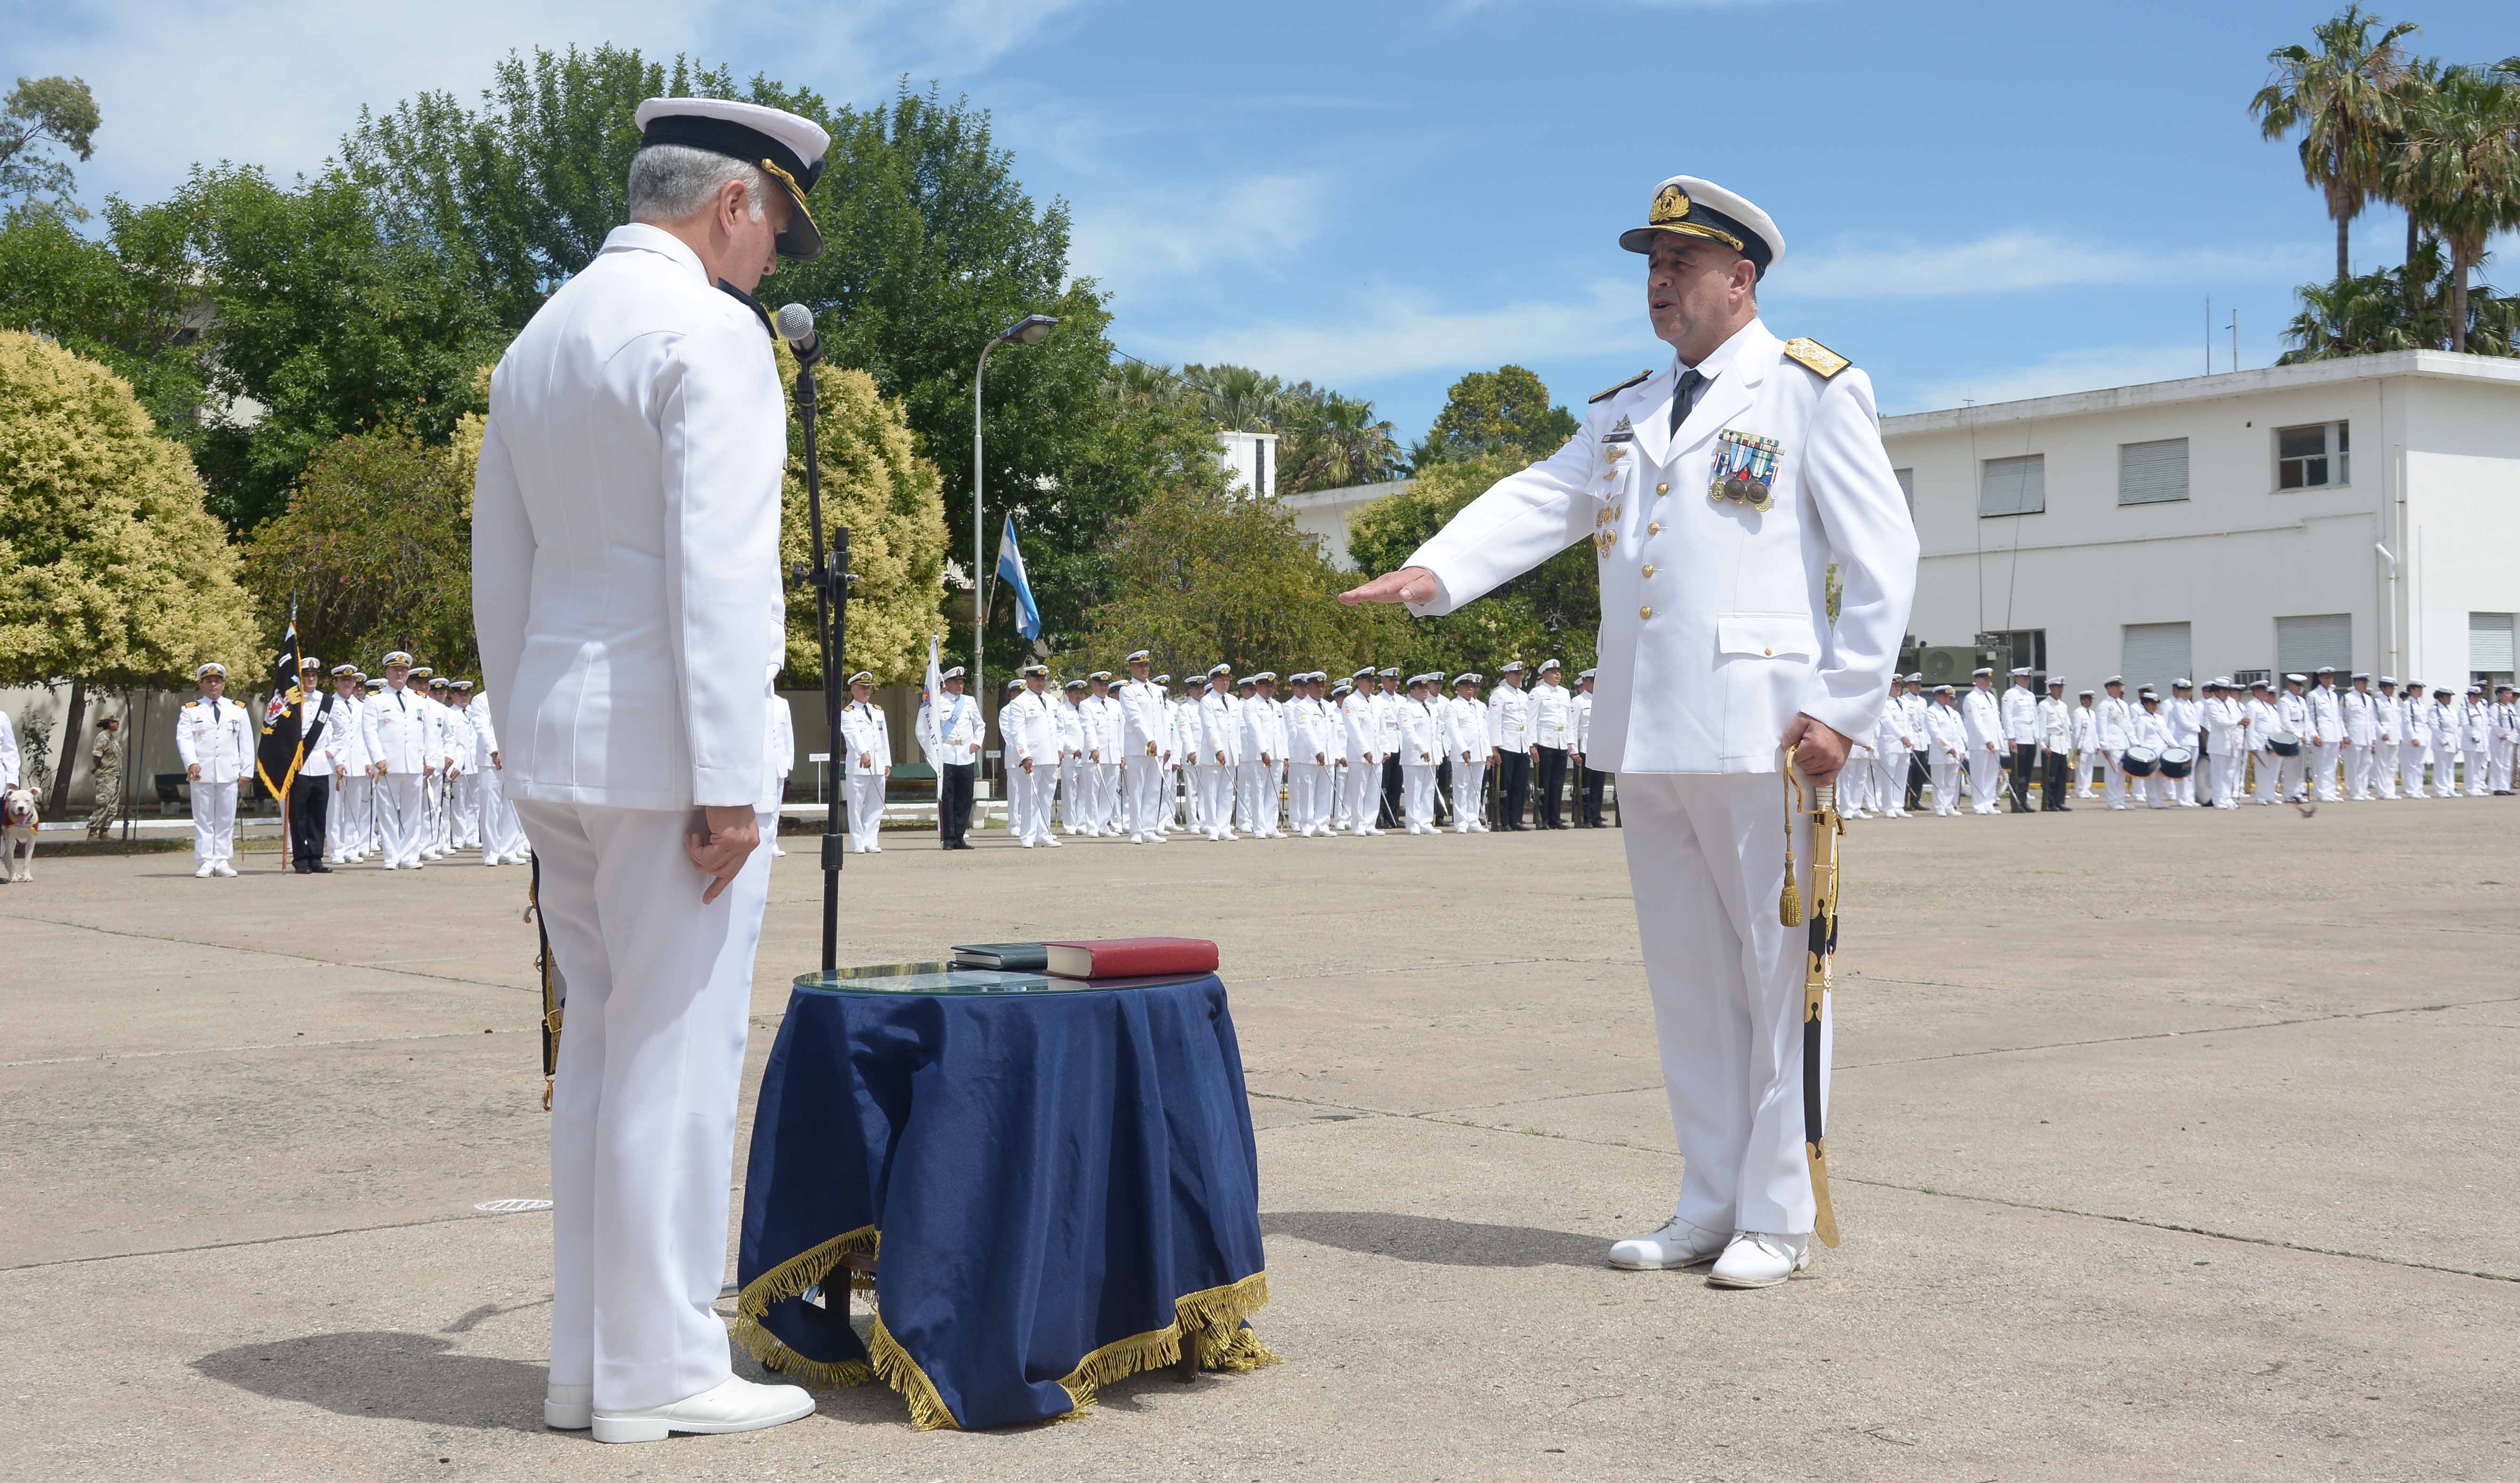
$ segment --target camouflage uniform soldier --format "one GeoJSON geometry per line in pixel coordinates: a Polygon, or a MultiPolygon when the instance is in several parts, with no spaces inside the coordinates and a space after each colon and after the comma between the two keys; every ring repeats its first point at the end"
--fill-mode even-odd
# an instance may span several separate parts
{"type": "Polygon", "coordinates": [[[93,779],[96,788],[96,803],[87,825],[87,838],[103,839],[119,818],[122,790],[123,745],[119,733],[119,719],[110,717],[101,721],[91,758],[93,779]]]}

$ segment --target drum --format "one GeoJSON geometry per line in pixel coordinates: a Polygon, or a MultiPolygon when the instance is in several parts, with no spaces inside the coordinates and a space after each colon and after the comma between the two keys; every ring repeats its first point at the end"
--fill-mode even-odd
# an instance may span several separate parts
{"type": "Polygon", "coordinates": [[[2124,773],[2134,777],[2148,777],[2154,774],[2159,761],[2160,754],[2152,748],[2138,746],[2130,748],[2122,755],[2121,764],[2124,773]]]}
{"type": "Polygon", "coordinates": [[[2194,763],[2194,754],[2189,748],[2174,747],[2163,750],[2159,757],[2159,770],[2164,777],[2174,779],[2183,779],[2190,776],[2194,763]]]}
{"type": "Polygon", "coordinates": [[[2277,755],[2289,758],[2300,755],[2302,748],[2302,742],[2298,735],[2282,730],[2271,730],[2264,735],[2270,750],[2277,755]]]}

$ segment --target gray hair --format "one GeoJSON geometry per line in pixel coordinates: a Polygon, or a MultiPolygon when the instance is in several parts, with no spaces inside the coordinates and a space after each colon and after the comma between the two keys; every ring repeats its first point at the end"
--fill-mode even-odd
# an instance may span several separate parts
{"type": "Polygon", "coordinates": [[[680,221],[703,209],[727,183],[742,182],[745,187],[750,220],[761,220],[769,182],[759,167],[735,157],[681,145],[659,144],[643,147],[634,157],[628,179],[629,216],[639,222],[680,221]]]}

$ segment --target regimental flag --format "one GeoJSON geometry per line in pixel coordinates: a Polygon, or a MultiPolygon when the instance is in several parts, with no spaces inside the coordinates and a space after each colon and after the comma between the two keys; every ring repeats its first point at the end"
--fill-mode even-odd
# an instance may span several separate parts
{"type": "Polygon", "coordinates": [[[1017,631],[1026,640],[1037,640],[1041,632],[1041,619],[1026,576],[1011,514],[1005,521],[996,566],[996,577],[1011,584],[1017,604],[1017,631]]]}
{"type": "Polygon", "coordinates": [[[285,798],[302,761],[303,745],[299,723],[301,696],[299,638],[292,618],[276,661],[278,674],[260,725],[261,737],[257,749],[257,775],[275,799],[285,798]]]}

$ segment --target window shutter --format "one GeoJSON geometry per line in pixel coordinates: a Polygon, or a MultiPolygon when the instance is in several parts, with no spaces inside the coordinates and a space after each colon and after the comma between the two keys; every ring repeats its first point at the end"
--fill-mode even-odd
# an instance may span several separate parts
{"type": "Polygon", "coordinates": [[[2044,454],[1985,460],[1982,468],[1981,517],[2024,515],[2045,511],[2044,454]]]}
{"type": "Polygon", "coordinates": [[[2184,677],[2192,678],[2190,623],[2178,623],[2131,624],[2124,626],[2123,661],[2120,670],[2127,683],[2127,695],[2131,700],[2142,687],[2149,686],[2168,698],[2172,680],[2184,677]]]}
{"type": "Polygon", "coordinates": [[[2469,617],[2470,654],[2469,667],[2473,671],[2495,674],[2511,673],[2515,667],[2514,613],[2470,612],[2469,617]]]}
{"type": "Polygon", "coordinates": [[[2189,497],[2187,438],[2178,438],[2121,445],[2121,464],[2118,502],[2121,506],[2185,500],[2189,497]]]}
{"type": "Polygon", "coordinates": [[[2317,669],[2322,665],[2332,666],[2340,675],[2350,673],[2352,660],[2351,614],[2330,614],[2276,617],[2277,675],[2300,673],[2315,680],[2317,669]]]}

